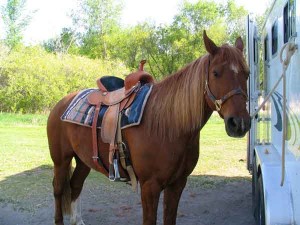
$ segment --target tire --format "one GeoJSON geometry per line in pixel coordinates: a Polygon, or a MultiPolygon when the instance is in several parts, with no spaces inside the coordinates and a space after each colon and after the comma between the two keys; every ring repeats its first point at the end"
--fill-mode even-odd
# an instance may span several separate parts
{"type": "Polygon", "coordinates": [[[252,212],[255,219],[257,219],[258,213],[258,186],[257,169],[256,158],[254,154],[253,158],[252,163],[253,161],[252,170],[252,212]]]}
{"type": "Polygon", "coordinates": [[[265,225],[265,207],[264,200],[263,183],[262,176],[261,174],[258,178],[258,213],[256,223],[258,225],[265,225]]]}
{"type": "Polygon", "coordinates": [[[256,225],[265,225],[265,213],[264,198],[263,185],[262,174],[258,175],[256,158],[254,154],[253,158],[252,177],[252,206],[253,214],[255,219],[256,225]]]}

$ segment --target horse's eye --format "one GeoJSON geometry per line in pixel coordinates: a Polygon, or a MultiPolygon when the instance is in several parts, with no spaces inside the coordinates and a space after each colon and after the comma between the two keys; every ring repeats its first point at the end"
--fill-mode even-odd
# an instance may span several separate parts
{"type": "Polygon", "coordinates": [[[217,71],[214,70],[213,73],[214,76],[217,77],[219,76],[217,75],[219,75],[217,71]]]}

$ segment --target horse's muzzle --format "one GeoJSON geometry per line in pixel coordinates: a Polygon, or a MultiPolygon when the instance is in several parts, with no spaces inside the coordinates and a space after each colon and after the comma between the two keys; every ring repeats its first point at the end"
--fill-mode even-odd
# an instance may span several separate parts
{"type": "Polygon", "coordinates": [[[251,125],[251,118],[249,117],[246,118],[242,117],[228,117],[224,119],[225,121],[225,126],[227,134],[232,137],[244,137],[247,132],[250,129],[251,125]]]}

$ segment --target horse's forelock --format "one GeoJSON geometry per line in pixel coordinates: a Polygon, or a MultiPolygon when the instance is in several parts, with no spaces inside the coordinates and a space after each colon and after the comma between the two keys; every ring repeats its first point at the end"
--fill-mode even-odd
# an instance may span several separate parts
{"type": "Polygon", "coordinates": [[[227,65],[233,65],[237,71],[241,72],[247,75],[248,71],[248,67],[245,60],[242,52],[238,49],[227,44],[225,44],[220,47],[218,56],[216,57],[221,57],[217,60],[220,61],[225,61],[229,64],[227,65]]]}

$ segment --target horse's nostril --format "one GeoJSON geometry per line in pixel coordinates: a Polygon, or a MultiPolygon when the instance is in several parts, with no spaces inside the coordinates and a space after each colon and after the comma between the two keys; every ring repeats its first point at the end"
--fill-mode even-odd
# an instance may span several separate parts
{"type": "Polygon", "coordinates": [[[225,126],[227,134],[230,136],[235,137],[240,137],[244,136],[246,132],[250,129],[250,125],[251,123],[250,119],[249,119],[242,117],[227,117],[229,118],[225,118],[225,122],[226,126],[225,126]]]}
{"type": "Polygon", "coordinates": [[[228,118],[227,122],[229,127],[233,129],[234,129],[239,126],[239,122],[238,119],[234,118],[235,117],[231,117],[229,118],[228,118]]]}

